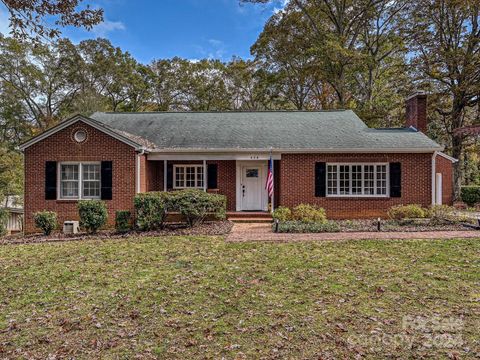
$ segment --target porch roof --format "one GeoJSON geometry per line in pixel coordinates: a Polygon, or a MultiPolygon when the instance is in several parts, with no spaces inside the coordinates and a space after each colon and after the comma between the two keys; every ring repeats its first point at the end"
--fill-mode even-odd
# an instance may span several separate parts
{"type": "Polygon", "coordinates": [[[170,151],[263,151],[271,149],[275,151],[333,151],[421,152],[442,150],[441,146],[422,133],[410,128],[388,129],[369,129],[352,110],[337,110],[335,111],[271,111],[249,112],[189,112],[95,113],[91,118],[111,128],[141,137],[154,145],[153,151],[165,152],[170,151]]]}

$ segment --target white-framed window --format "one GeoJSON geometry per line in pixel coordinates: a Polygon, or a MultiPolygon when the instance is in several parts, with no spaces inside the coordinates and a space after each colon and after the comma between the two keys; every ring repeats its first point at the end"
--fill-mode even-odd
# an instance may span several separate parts
{"type": "Polygon", "coordinates": [[[59,190],[58,199],[70,199],[74,200],[79,199],[101,199],[101,164],[96,162],[80,163],[67,162],[69,163],[59,163],[58,175],[59,183],[59,190]]]}
{"type": "Polygon", "coordinates": [[[360,197],[364,196],[377,197],[389,197],[389,178],[388,163],[373,163],[369,164],[355,163],[351,164],[343,163],[328,163],[326,175],[327,177],[327,196],[333,196],[360,197]]]}
{"type": "Polygon", "coordinates": [[[174,165],[174,189],[191,188],[204,188],[204,169],[203,165],[174,165]]]}

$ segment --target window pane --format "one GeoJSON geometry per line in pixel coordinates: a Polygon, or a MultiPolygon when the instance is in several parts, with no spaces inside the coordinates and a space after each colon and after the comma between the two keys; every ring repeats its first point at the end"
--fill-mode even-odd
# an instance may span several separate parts
{"type": "Polygon", "coordinates": [[[246,177],[249,178],[258,178],[259,174],[258,176],[258,169],[246,169],[246,177]]]}
{"type": "Polygon", "coordinates": [[[340,175],[339,173],[340,179],[340,194],[342,195],[346,195],[350,194],[350,166],[346,165],[340,165],[340,175]]]}
{"type": "Polygon", "coordinates": [[[100,180],[100,165],[96,164],[87,164],[82,166],[83,168],[83,180],[100,180]]]}
{"type": "Polygon", "coordinates": [[[203,187],[203,174],[204,176],[203,170],[203,166],[199,166],[201,167],[197,167],[197,187],[203,187]]]}
{"type": "Polygon", "coordinates": [[[83,196],[86,197],[100,197],[100,181],[84,181],[83,184],[83,196]]]}
{"type": "Polygon", "coordinates": [[[365,165],[364,168],[364,194],[367,195],[374,195],[374,184],[375,186],[374,179],[374,165],[365,165]]]}
{"type": "Polygon", "coordinates": [[[378,165],[376,166],[377,176],[377,195],[386,195],[387,184],[386,177],[386,165],[378,165]]]}
{"type": "Polygon", "coordinates": [[[184,187],[185,172],[185,168],[183,167],[176,167],[175,170],[175,187],[184,187]]]}
{"type": "Polygon", "coordinates": [[[79,165],[77,164],[70,164],[68,165],[61,165],[61,180],[78,180],[79,178],[79,173],[78,169],[79,165]]]}
{"type": "Polygon", "coordinates": [[[62,181],[61,184],[61,196],[64,198],[78,198],[79,193],[78,190],[78,181],[62,181]]]}
{"type": "Polygon", "coordinates": [[[362,193],[362,166],[360,165],[352,165],[352,194],[355,195],[361,195],[362,193]]]}
{"type": "Polygon", "coordinates": [[[327,178],[327,186],[328,194],[330,195],[334,195],[338,193],[337,184],[337,166],[335,165],[328,165],[327,170],[328,177],[327,178]]]}
{"type": "Polygon", "coordinates": [[[187,167],[186,170],[186,187],[195,187],[195,167],[187,167]]]}

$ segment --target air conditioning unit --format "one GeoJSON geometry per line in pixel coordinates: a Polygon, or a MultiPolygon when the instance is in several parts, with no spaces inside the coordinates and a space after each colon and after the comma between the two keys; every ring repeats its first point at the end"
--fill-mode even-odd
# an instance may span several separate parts
{"type": "Polygon", "coordinates": [[[65,221],[63,225],[63,233],[66,234],[77,234],[79,231],[79,221],[65,221]]]}

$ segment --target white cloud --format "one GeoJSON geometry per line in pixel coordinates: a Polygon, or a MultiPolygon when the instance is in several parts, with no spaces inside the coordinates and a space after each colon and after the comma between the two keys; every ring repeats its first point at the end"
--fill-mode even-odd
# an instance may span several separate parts
{"type": "Polygon", "coordinates": [[[107,37],[105,36],[109,34],[108,33],[121,30],[125,30],[126,28],[124,24],[122,22],[118,21],[111,21],[107,19],[106,18],[103,22],[93,27],[91,31],[98,37],[107,37]]]}

